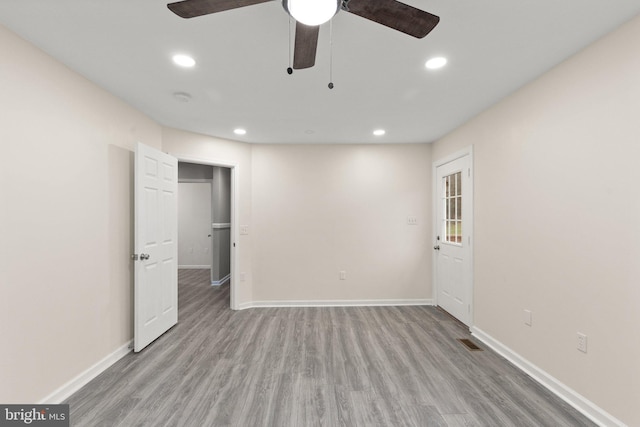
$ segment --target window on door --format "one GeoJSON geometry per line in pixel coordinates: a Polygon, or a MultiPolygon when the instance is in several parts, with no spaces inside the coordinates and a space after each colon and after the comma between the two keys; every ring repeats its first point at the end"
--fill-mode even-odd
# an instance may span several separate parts
{"type": "Polygon", "coordinates": [[[442,178],[443,192],[443,205],[444,209],[442,229],[441,233],[444,242],[458,244],[462,244],[462,186],[461,171],[442,178]]]}

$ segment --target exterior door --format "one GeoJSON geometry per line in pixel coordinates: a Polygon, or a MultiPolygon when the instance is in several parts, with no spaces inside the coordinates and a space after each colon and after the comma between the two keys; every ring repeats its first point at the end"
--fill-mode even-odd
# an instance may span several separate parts
{"type": "Polygon", "coordinates": [[[135,260],[134,323],[134,351],[138,352],[152,342],[177,323],[178,310],[177,301],[177,159],[143,144],[137,144],[135,162],[135,260]]]}
{"type": "Polygon", "coordinates": [[[437,304],[465,324],[471,327],[472,321],[472,253],[471,246],[472,220],[472,186],[471,155],[467,154],[436,165],[435,181],[436,189],[436,241],[434,246],[436,273],[437,304]]]}

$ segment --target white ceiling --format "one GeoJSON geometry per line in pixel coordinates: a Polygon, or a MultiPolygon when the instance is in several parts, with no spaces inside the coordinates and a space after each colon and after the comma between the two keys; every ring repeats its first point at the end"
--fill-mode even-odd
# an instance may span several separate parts
{"type": "Polygon", "coordinates": [[[423,39],[417,39],[342,11],[333,20],[333,91],[327,87],[330,80],[329,23],[321,27],[316,67],[287,74],[289,59],[289,19],[279,0],[186,20],[169,12],[163,0],[1,0],[0,22],[81,74],[164,125],[213,136],[256,143],[399,143],[432,142],[600,37],[640,13],[639,0],[486,0],[482,1],[404,0],[408,4],[440,16],[440,24],[423,39]],[[170,62],[174,53],[190,53],[198,63],[193,69],[179,69],[170,62]],[[435,71],[426,70],[423,63],[432,56],[446,56],[449,61],[445,68],[435,71]],[[192,96],[190,103],[177,100],[173,95],[184,91],[192,96]],[[379,127],[388,131],[382,138],[371,135],[379,127]],[[245,136],[233,135],[237,126],[248,130],[245,136]]]}

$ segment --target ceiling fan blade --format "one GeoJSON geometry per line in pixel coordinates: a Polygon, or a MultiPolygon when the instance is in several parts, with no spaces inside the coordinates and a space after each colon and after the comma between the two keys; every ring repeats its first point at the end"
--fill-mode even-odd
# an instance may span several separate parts
{"type": "Polygon", "coordinates": [[[319,26],[309,26],[296,22],[294,55],[293,66],[294,69],[301,69],[313,67],[315,63],[316,54],[319,31],[319,26]]]}
{"type": "Polygon", "coordinates": [[[354,14],[396,30],[417,38],[423,38],[437,25],[440,19],[439,17],[395,0],[350,0],[347,4],[347,11],[354,14]]]}
{"type": "Polygon", "coordinates": [[[177,2],[171,3],[166,6],[177,15],[183,18],[191,18],[228,10],[267,2],[273,0],[185,0],[177,2]]]}

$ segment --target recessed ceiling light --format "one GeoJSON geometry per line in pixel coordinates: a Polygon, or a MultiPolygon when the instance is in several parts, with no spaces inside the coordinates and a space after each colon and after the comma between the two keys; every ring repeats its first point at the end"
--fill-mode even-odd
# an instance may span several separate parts
{"type": "Polygon", "coordinates": [[[378,130],[374,130],[373,133],[376,136],[381,136],[385,134],[386,132],[385,130],[381,129],[376,129],[378,130]]]}
{"type": "Polygon", "coordinates": [[[447,64],[447,59],[443,57],[435,57],[430,59],[425,63],[426,68],[434,70],[437,69],[441,68],[447,64]]]}
{"type": "Polygon", "coordinates": [[[182,54],[177,54],[172,57],[173,62],[177,65],[182,67],[189,68],[193,67],[196,63],[194,59],[190,56],[182,54]]]}
{"type": "Polygon", "coordinates": [[[236,135],[244,135],[248,132],[244,129],[240,128],[237,128],[233,130],[236,135]]]}

